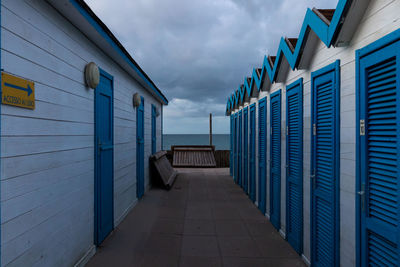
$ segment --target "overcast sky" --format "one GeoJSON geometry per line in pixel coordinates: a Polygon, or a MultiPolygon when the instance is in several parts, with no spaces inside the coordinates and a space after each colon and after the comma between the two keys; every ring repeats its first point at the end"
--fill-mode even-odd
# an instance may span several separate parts
{"type": "Polygon", "coordinates": [[[250,76],[254,67],[260,67],[266,54],[276,55],[281,36],[297,37],[307,8],[335,8],[339,0],[133,0],[85,0],[94,11],[112,31],[142,68],[169,99],[169,105],[164,108],[164,133],[208,133],[208,113],[214,113],[213,127],[214,133],[229,133],[229,118],[224,116],[227,98],[243,81],[246,76],[250,76]]]}

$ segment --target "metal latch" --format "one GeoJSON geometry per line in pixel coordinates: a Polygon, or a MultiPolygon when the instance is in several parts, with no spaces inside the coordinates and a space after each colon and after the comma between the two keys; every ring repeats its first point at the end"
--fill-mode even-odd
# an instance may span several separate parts
{"type": "Polygon", "coordinates": [[[310,177],[312,181],[311,180],[312,184],[312,188],[315,189],[315,179],[316,181],[315,176],[316,178],[315,173],[315,169],[313,169],[313,171],[311,175],[310,176],[310,177]]]}
{"type": "Polygon", "coordinates": [[[362,119],[360,121],[360,136],[365,136],[365,121],[366,120],[362,119]]]}
{"type": "Polygon", "coordinates": [[[316,136],[316,131],[317,131],[315,122],[313,125],[313,135],[316,136]]]}
{"type": "Polygon", "coordinates": [[[289,127],[287,125],[286,130],[286,135],[289,135],[289,127]]]}

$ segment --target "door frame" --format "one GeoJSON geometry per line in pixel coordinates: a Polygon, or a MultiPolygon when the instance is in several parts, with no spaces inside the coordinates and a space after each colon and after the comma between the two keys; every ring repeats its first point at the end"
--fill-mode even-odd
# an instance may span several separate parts
{"type": "Polygon", "coordinates": [[[269,176],[270,184],[269,188],[270,194],[270,220],[274,227],[279,231],[281,227],[281,189],[282,183],[281,185],[282,173],[281,175],[282,169],[282,159],[281,161],[282,153],[282,129],[281,131],[282,123],[282,103],[281,88],[270,95],[270,142],[269,147],[270,153],[269,160],[270,158],[269,165],[269,176]],[[272,156],[273,152],[272,137],[273,132],[272,131],[272,117],[273,119],[272,107],[273,99],[277,97],[278,99],[280,108],[279,109],[279,131],[280,155],[279,159],[280,163],[279,170],[279,190],[273,194],[274,190],[272,179],[273,172],[272,163],[273,165],[272,156]],[[273,223],[272,213],[274,201],[278,201],[279,205],[278,204],[279,210],[277,214],[277,222],[276,226],[274,221],[273,223]],[[278,192],[278,196],[274,195],[278,192]]]}
{"type": "MultiPolygon", "coordinates": [[[[260,202],[262,189],[261,188],[261,176],[260,165],[261,167],[260,161],[261,163],[260,156],[260,140],[261,138],[259,133],[258,136],[258,167],[259,171],[258,172],[258,208],[263,214],[265,216],[267,204],[267,150],[267,101],[267,97],[264,97],[258,101],[258,113],[259,111],[258,121],[260,122],[261,116],[260,117],[261,112],[260,105],[264,103],[264,111],[265,127],[264,131],[265,145],[264,152],[265,156],[264,161],[264,174],[265,172],[264,179],[264,190],[263,188],[264,196],[264,206],[262,211],[261,208],[260,202]]],[[[260,133],[261,124],[259,123],[258,124],[258,132],[260,133]]]]}
{"type": "Polygon", "coordinates": [[[152,154],[155,154],[157,151],[157,114],[156,107],[153,103],[151,106],[152,111],[151,116],[151,135],[152,139],[151,146],[152,154]]]}
{"type": "MultiPolygon", "coordinates": [[[[360,94],[362,89],[361,86],[361,74],[360,63],[362,58],[370,54],[386,47],[400,40],[400,29],[393,32],[362,48],[355,51],[356,57],[356,190],[355,194],[356,200],[356,266],[361,266],[362,258],[363,245],[361,242],[362,235],[361,228],[361,218],[362,214],[361,209],[361,196],[356,193],[362,191],[361,184],[361,172],[362,174],[361,165],[362,156],[361,153],[361,145],[362,145],[360,133],[360,126],[361,112],[362,108],[365,108],[365,105],[361,103],[360,94]]],[[[398,111],[400,107],[400,102],[397,108],[398,111]]],[[[396,64],[399,66],[399,63],[396,64]]]]}
{"type": "Polygon", "coordinates": [[[254,157],[253,158],[252,157],[252,153],[250,153],[250,165],[249,174],[250,172],[249,180],[250,178],[249,187],[249,196],[253,203],[256,201],[256,149],[257,146],[256,141],[256,111],[257,113],[256,104],[254,103],[250,105],[250,113],[249,111],[250,123],[249,121],[251,131],[250,132],[250,142],[251,149],[253,152],[254,157]],[[252,111],[254,117],[254,121],[253,125],[251,125],[252,111]],[[252,135],[254,135],[253,141],[253,145],[251,141],[251,139],[252,141],[252,135]],[[253,160],[253,163],[251,163],[251,157],[253,160]],[[251,191],[252,187],[254,192],[251,191]]]}
{"type": "Polygon", "coordinates": [[[243,184],[242,186],[246,194],[248,194],[248,179],[249,167],[248,169],[249,163],[249,159],[248,155],[249,149],[248,141],[249,128],[249,124],[248,117],[249,119],[248,113],[249,109],[248,106],[243,109],[243,152],[244,156],[243,161],[243,184]]]}
{"type": "MultiPolygon", "coordinates": [[[[286,87],[286,133],[286,191],[285,189],[286,195],[286,228],[289,224],[289,217],[290,215],[288,207],[289,191],[289,164],[288,166],[289,144],[288,140],[290,132],[288,134],[289,112],[288,114],[289,105],[288,92],[298,86],[300,87],[299,92],[300,103],[299,106],[300,112],[301,128],[300,132],[301,136],[301,146],[300,150],[301,156],[301,181],[300,185],[301,195],[302,200],[300,204],[301,214],[302,214],[301,219],[302,226],[300,232],[301,230],[301,239],[299,243],[299,251],[296,251],[300,254],[303,253],[304,233],[304,215],[303,217],[304,207],[303,203],[304,199],[304,191],[303,187],[304,179],[304,171],[303,173],[304,165],[304,154],[303,156],[304,148],[304,106],[303,108],[304,102],[304,98],[303,94],[304,90],[303,85],[303,78],[300,78],[286,87]]],[[[288,231],[286,231],[286,238],[288,241],[288,231]]]]}
{"type": "Polygon", "coordinates": [[[144,147],[145,143],[145,105],[144,98],[145,97],[141,96],[141,104],[137,107],[136,114],[136,179],[137,189],[136,196],[139,200],[143,197],[145,190],[145,183],[144,185],[145,180],[144,167],[145,163],[144,159],[145,155],[145,151],[144,147]],[[143,138],[143,165],[142,167],[139,163],[140,153],[138,140],[139,126],[139,110],[140,106],[143,106],[143,118],[142,122],[143,138]],[[139,175],[138,175],[140,171],[139,168],[140,168],[143,167],[142,172],[143,170],[143,179],[144,180],[140,181],[142,184],[139,183],[139,175]],[[141,186],[144,188],[139,188],[139,186],[141,186]],[[143,189],[143,192],[139,191],[143,189]],[[142,194],[140,197],[140,193],[142,194]]]}
{"type": "MultiPolygon", "coordinates": [[[[334,168],[337,179],[335,185],[335,195],[334,193],[335,201],[335,212],[334,216],[335,222],[335,233],[336,231],[335,240],[336,244],[334,244],[335,254],[335,261],[338,265],[340,262],[340,96],[341,98],[340,91],[341,84],[340,77],[340,60],[336,60],[336,61],[318,70],[311,73],[311,129],[310,133],[311,137],[310,148],[311,155],[310,168],[310,177],[312,177],[312,173],[314,168],[315,154],[313,151],[314,144],[316,141],[314,137],[312,127],[315,122],[316,110],[316,106],[314,86],[314,79],[331,71],[335,72],[334,90],[335,94],[334,96],[335,114],[334,137],[335,143],[334,145],[336,153],[335,158],[334,168]]],[[[314,228],[315,227],[314,222],[313,196],[314,192],[313,183],[313,179],[310,179],[310,223],[311,229],[310,233],[311,259],[311,265],[315,260],[315,255],[313,238],[314,228]]]]}
{"type": "MultiPolygon", "coordinates": [[[[98,238],[99,234],[99,216],[100,212],[99,205],[100,190],[99,179],[99,171],[98,169],[100,165],[99,160],[99,152],[98,154],[99,147],[97,142],[98,138],[98,125],[96,122],[99,114],[96,109],[97,99],[96,95],[97,91],[95,91],[94,98],[94,154],[95,158],[94,163],[94,209],[94,241],[96,245],[100,245],[98,238]]],[[[112,81],[112,99],[111,122],[111,126],[110,124],[112,134],[113,144],[114,146],[114,80],[113,76],[109,74],[105,71],[99,67],[100,75],[104,76],[112,81]]],[[[112,199],[113,203],[112,208],[112,229],[114,229],[114,149],[113,147],[112,160],[112,183],[113,187],[112,194],[112,199]]]]}
{"type": "Polygon", "coordinates": [[[238,127],[238,184],[241,188],[242,187],[243,179],[243,110],[241,110],[239,111],[238,122],[239,120],[238,127]]]}

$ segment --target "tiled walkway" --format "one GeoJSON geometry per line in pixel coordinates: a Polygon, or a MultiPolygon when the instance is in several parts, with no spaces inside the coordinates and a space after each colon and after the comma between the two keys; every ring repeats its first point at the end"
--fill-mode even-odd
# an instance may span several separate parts
{"type": "Polygon", "coordinates": [[[199,266],[213,267],[218,266],[247,266],[251,267],[264,266],[304,266],[299,256],[295,252],[251,202],[241,189],[232,180],[228,173],[228,169],[181,170],[173,188],[169,191],[151,189],[104,243],[87,266],[110,266],[114,267],[125,266],[147,266],[152,267],[163,266],[167,267],[182,266],[194,267],[199,266]]]}

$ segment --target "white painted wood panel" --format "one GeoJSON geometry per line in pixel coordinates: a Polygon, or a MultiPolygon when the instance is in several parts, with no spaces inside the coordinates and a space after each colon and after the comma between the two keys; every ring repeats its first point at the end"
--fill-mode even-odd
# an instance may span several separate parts
{"type": "MultiPolygon", "coordinates": [[[[2,266],[70,266],[79,261],[93,245],[94,218],[94,90],[85,87],[83,71],[85,66],[89,61],[94,61],[114,78],[114,220],[119,223],[136,202],[136,111],[132,105],[132,95],[136,92],[145,97],[145,160],[146,188],[148,188],[148,157],[151,152],[151,103],[161,109],[161,104],[115,62],[43,0],[3,0],[2,5],[2,67],[6,72],[29,79],[35,82],[36,109],[32,111],[3,105],[1,119],[2,126],[1,139],[1,180],[2,266]]],[[[157,117],[157,146],[161,150],[161,117],[157,117]]]]}

